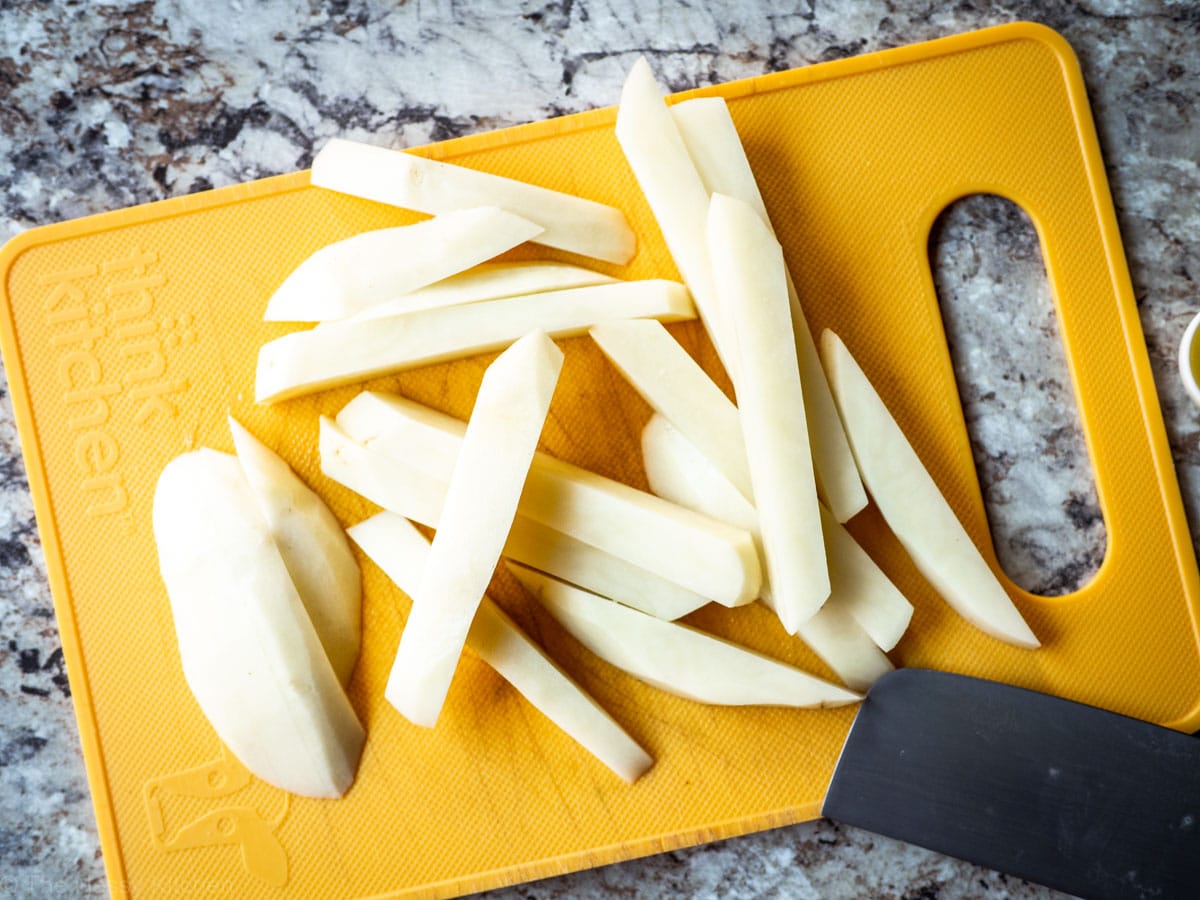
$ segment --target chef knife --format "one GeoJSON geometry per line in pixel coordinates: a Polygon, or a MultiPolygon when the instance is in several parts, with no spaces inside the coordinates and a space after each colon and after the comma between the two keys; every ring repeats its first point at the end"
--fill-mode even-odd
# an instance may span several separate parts
{"type": "Polygon", "coordinates": [[[936,671],[901,668],[877,680],[860,708],[843,748],[821,811],[824,816],[1087,898],[1200,898],[1200,739],[1100,709],[1000,683],[936,671]]]}

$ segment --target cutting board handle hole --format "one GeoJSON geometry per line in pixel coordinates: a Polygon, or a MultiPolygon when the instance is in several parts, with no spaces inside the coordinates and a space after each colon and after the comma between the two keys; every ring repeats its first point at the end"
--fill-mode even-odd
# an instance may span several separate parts
{"type": "Polygon", "coordinates": [[[1037,232],[1025,211],[1007,198],[975,193],[943,209],[930,234],[930,263],[996,553],[1009,579],[1026,590],[1044,596],[1060,596],[1082,588],[1096,573],[1106,553],[1107,535],[1037,232]]]}

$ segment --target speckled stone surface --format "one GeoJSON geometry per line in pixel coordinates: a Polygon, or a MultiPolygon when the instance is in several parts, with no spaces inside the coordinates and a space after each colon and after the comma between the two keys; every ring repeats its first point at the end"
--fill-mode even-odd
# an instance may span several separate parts
{"type": "MultiPolygon", "coordinates": [[[[1080,57],[1097,121],[1174,455],[1192,522],[1200,513],[1200,425],[1175,376],[1174,350],[1187,321],[1200,305],[1195,279],[1200,271],[1200,6],[1190,0],[962,3],[854,0],[680,4],[585,0],[543,3],[221,2],[55,3],[3,0],[0,14],[0,239],[46,223],[302,168],[324,140],[337,134],[405,146],[613,103],[631,60],[645,53],[664,84],[676,90],[918,41],[1016,19],[1039,20],[1063,32],[1080,57]]],[[[932,251],[993,528],[1005,567],[1022,586],[1047,593],[1065,593],[1086,581],[1104,554],[1105,539],[1033,236],[1021,214],[998,201],[976,198],[945,215],[932,251]],[[996,307],[997,288],[1012,301],[996,307]]],[[[57,628],[6,389],[0,407],[0,895],[23,898],[102,896],[106,889],[57,628]]],[[[1053,892],[849,828],[819,821],[496,892],[494,897],[1050,897],[1053,892]]]]}

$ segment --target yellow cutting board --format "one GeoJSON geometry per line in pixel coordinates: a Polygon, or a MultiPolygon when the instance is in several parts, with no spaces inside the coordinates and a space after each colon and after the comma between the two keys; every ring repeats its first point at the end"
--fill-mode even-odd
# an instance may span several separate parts
{"type": "MultiPolygon", "coordinates": [[[[200,445],[232,450],[225,417],[231,412],[290,462],[349,526],[375,509],[319,474],[316,416],[335,413],[357,390],[344,388],[266,408],[252,402],[257,347],[290,328],[260,321],[267,297],[293,267],[320,246],[362,230],[415,221],[414,215],[312,188],[302,172],[32,230],[4,248],[2,346],[47,560],[112,893],[140,897],[199,892],[251,898],[454,894],[572,870],[815,817],[854,710],[711,709],[638,684],[589,656],[503,579],[495,596],[657,759],[650,774],[628,787],[546,721],[475,657],[465,657],[436,730],[413,728],[384,701],[383,687],[409,602],[365,559],[364,648],[349,693],[369,735],[355,787],[340,802],[293,798],[252,778],[228,758],[185,687],[149,523],[156,476],[171,457],[200,445]]],[[[999,644],[955,617],[914,570],[871,508],[852,528],[917,607],[912,629],[892,656],[898,664],[938,667],[1037,688],[1187,730],[1200,726],[1196,567],[1080,71],[1064,40],[1042,26],[1017,24],[691,92],[728,97],[815,331],[831,325],[855,352],[989,561],[996,565],[928,263],[927,236],[938,213],[959,196],[987,191],[1011,198],[1029,213],[1041,239],[1107,530],[1108,554],[1092,583],[1070,597],[1036,598],[1005,582],[1045,646],[1034,653],[999,644]]],[[[611,108],[425,147],[416,152],[589,197],[624,209],[641,240],[637,257],[616,275],[677,277],[657,228],[614,139],[611,108]]],[[[567,360],[542,447],[552,453],[643,487],[637,435],[649,412],[586,338],[562,341],[567,360]]],[[[466,418],[488,357],[441,365],[371,382],[466,418]]],[[[759,608],[699,610],[690,621],[826,675],[827,669],[759,608]]],[[[711,371],[716,359],[695,323],[672,329],[711,371]]],[[[523,248],[523,257],[554,257],[540,248],[523,248]]]]}

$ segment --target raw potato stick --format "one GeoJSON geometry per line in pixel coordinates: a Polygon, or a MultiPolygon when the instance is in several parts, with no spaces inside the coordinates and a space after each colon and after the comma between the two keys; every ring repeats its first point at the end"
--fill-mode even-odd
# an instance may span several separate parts
{"type": "Polygon", "coordinates": [[[704,703],[723,705],[766,705],[800,707],[825,707],[846,705],[861,700],[861,696],[796,668],[682,624],[664,622],[510,562],[507,567],[565,629],[600,658],[644,682],[675,695],[704,703]]]}
{"type": "MultiPolygon", "coordinates": [[[[762,575],[757,554],[749,533],[698,514],[650,494],[539,452],[534,458],[519,509],[521,515],[569,535],[728,607],[750,602],[758,595],[762,575]]],[[[455,458],[464,423],[403,397],[366,393],[359,395],[339,413],[338,422],[350,436],[366,444],[389,446],[393,454],[421,457],[425,466],[444,465],[455,458]]]]}
{"type": "Polygon", "coordinates": [[[295,474],[287,463],[230,416],[229,423],[239,463],[306,610],[341,683],[347,685],[358,656],[361,638],[361,573],[341,526],[322,499],[295,474]]]}
{"type": "Polygon", "coordinates": [[[268,302],[264,318],[268,321],[318,322],[345,318],[369,307],[426,286],[485,261],[542,233],[540,226],[502,209],[485,206],[452,213],[410,225],[364,232],[323,247],[304,260],[277,289],[268,302]]]}
{"type": "MultiPolygon", "coordinates": [[[[319,446],[322,474],[385,509],[432,528],[438,527],[454,460],[431,474],[428,465],[422,466],[422,459],[406,454],[390,453],[376,445],[365,445],[349,435],[334,420],[321,416],[319,430],[319,446]]],[[[519,512],[513,527],[520,521],[519,512]]]]}
{"type": "Polygon", "coordinates": [[[718,97],[704,97],[684,101],[670,106],[670,112],[675,125],[708,194],[719,193],[739,199],[753,207],[770,228],[769,218],[759,189],[725,99],[718,97]]]}
{"type": "MultiPolygon", "coordinates": [[[[899,637],[896,631],[897,605],[905,627],[913,608],[860,547],[861,557],[840,554],[830,560],[831,595],[818,613],[801,625],[796,634],[853,690],[864,690],[893,667],[870,630],[884,628],[889,650],[899,637]]],[[[665,419],[655,413],[642,432],[643,459],[651,489],[667,499],[749,531],[762,554],[757,511],[693,445],[665,419]]],[[[827,549],[834,550],[843,538],[858,547],[851,536],[822,508],[822,523],[827,549]]],[[[768,580],[765,576],[759,600],[774,611],[768,580]]]]}
{"type": "MultiPolygon", "coordinates": [[[[890,660],[865,631],[844,603],[836,602],[833,597],[802,625],[797,634],[838,676],[851,689],[864,692],[881,677],[894,669],[890,660]]],[[[770,602],[764,600],[765,605],[773,609],[770,602]]]]}
{"type": "Polygon", "coordinates": [[[600,549],[523,516],[518,516],[504,549],[504,556],[658,618],[669,621],[678,619],[709,603],[708,598],[600,549]]]}
{"type": "Polygon", "coordinates": [[[736,406],[660,323],[648,320],[611,320],[594,326],[588,333],[625,378],[652,408],[671,422],[723,473],[748,500],[754,499],[740,419],[736,406]]]}
{"type": "MultiPolygon", "coordinates": [[[[660,415],[654,414],[642,431],[642,451],[645,468],[651,489],[667,499],[750,532],[757,542],[761,541],[757,511],[689,440],[660,415]]],[[[891,650],[905,632],[913,614],[912,605],[846,529],[821,505],[820,514],[831,580],[831,595],[825,606],[835,603],[846,608],[882,651],[891,650]]],[[[764,578],[763,598],[769,598],[769,580],[764,578]]],[[[803,627],[798,633],[805,636],[803,627]]]]}
{"type": "Polygon", "coordinates": [[[385,691],[386,698],[412,723],[433,728],[440,713],[468,632],[503,548],[562,366],[563,355],[544,332],[534,332],[517,341],[490,365],[485,372],[451,477],[437,533],[419,583],[385,691]]]}
{"type": "Polygon", "coordinates": [[[717,301],[705,235],[708,194],[681,138],[646,60],[640,57],[630,70],[622,90],[615,129],[617,140],[658,223],[669,251],[694,300],[700,316],[722,363],[736,388],[738,364],[736,343],[731,324],[724,320],[722,310],[717,301]]]}
{"type": "Polygon", "coordinates": [[[354,320],[375,319],[415,311],[600,284],[614,283],[618,279],[578,266],[547,261],[484,263],[430,285],[368,308],[353,316],[354,320]]]}
{"type": "MultiPolygon", "coordinates": [[[[663,619],[677,619],[708,603],[708,599],[614,556],[522,516],[518,511],[502,555],[663,619]]],[[[416,465],[416,455],[393,453],[377,444],[367,448],[345,434],[334,422],[322,416],[320,430],[320,451],[323,474],[385,509],[436,529],[447,489],[448,473],[424,471],[416,465]]]]}
{"type": "Polygon", "coordinates": [[[821,336],[821,354],[863,481],[888,525],[926,579],[959,614],[987,634],[1020,647],[1035,648],[1041,645],[958,519],[884,403],[843,342],[828,329],[821,336]]]}
{"type": "MultiPolygon", "coordinates": [[[[624,780],[632,783],[652,765],[653,760],[572,678],[563,671],[485,594],[466,637],[466,644],[548,718],[624,780]]],[[[404,593],[415,596],[430,553],[430,543],[405,517],[384,511],[348,529],[348,534],[404,593]]]]}
{"type": "Polygon", "coordinates": [[[260,347],[256,376],[256,401],[270,403],[385,374],[500,349],[533,329],[542,329],[555,338],[577,335],[603,319],[652,317],[671,322],[694,317],[694,309],[685,287],[675,281],[647,280],[591,286],[415,312],[373,320],[336,322],[283,336],[260,347]]]}
{"type": "MultiPolygon", "coordinates": [[[[757,511],[707,458],[664,418],[655,413],[642,431],[643,458],[649,483],[653,492],[671,501],[748,531],[762,554],[761,531],[757,511]]],[[[909,626],[914,607],[834,516],[822,504],[819,509],[832,591],[822,610],[832,605],[844,608],[859,624],[861,629],[882,652],[892,650],[909,626]]],[[[811,641],[806,622],[797,632],[844,679],[843,670],[873,671],[879,674],[888,669],[879,658],[869,665],[835,656],[811,641]]],[[[764,575],[760,598],[774,610],[768,575],[764,575]]],[[[881,656],[866,649],[858,655],[881,656]]]]}
{"type": "Polygon", "coordinates": [[[246,768],[271,785],[305,796],[331,798],[342,796],[353,782],[365,734],[303,605],[237,459],[228,454],[201,448],[173,459],[160,474],[154,496],[152,520],[161,573],[167,589],[186,682],[219,737],[246,768]]]}
{"type": "Polygon", "coordinates": [[[715,193],[710,202],[708,221],[708,244],[721,306],[733,318],[742,367],[738,387],[739,411],[761,527],[766,566],[772,588],[775,609],[785,629],[792,634],[821,607],[831,590],[829,581],[792,327],[781,248],[757,213],[744,202],[715,193]]]}
{"type": "Polygon", "coordinates": [[[615,208],[586,199],[504,177],[380,147],[335,138],[327,143],[314,159],[311,176],[313,185],[424,213],[438,214],[481,205],[495,205],[535,222],[545,230],[534,240],[541,244],[622,265],[630,261],[636,250],[636,239],[623,214],[615,208]]]}
{"type": "MultiPolygon", "coordinates": [[[[824,373],[816,346],[789,271],[787,278],[788,291],[817,488],[829,509],[840,523],[847,521],[867,505],[867,498],[824,373]]],[[[721,193],[741,200],[752,206],[774,233],[756,181],[726,102],[723,98],[697,98],[671,106],[671,114],[708,193],[721,193]]]]}
{"type": "Polygon", "coordinates": [[[831,578],[832,594],[843,598],[843,605],[878,646],[885,652],[893,649],[907,630],[914,611],[913,606],[852,536],[826,508],[821,508],[821,520],[831,578]]]}

